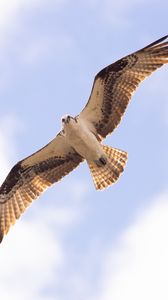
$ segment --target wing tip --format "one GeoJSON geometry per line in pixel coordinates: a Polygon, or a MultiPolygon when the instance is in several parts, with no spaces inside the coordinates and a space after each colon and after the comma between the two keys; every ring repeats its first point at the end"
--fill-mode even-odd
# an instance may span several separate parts
{"type": "Polygon", "coordinates": [[[158,44],[159,44],[168,38],[168,35],[166,35],[161,38],[149,44],[140,50],[140,51],[143,50],[150,48],[158,44]]]}

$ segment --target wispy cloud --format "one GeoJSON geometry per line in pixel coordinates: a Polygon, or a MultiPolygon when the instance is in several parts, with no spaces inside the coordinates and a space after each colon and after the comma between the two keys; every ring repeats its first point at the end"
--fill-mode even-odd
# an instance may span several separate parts
{"type": "MultiPolygon", "coordinates": [[[[57,281],[58,271],[59,266],[62,264],[63,258],[63,252],[59,243],[48,226],[42,221],[31,220],[29,221],[24,221],[17,225],[14,225],[17,227],[11,229],[11,234],[9,234],[7,239],[1,244],[0,255],[0,263],[1,267],[0,274],[0,293],[3,300],[14,299],[20,300],[21,299],[43,299],[40,295],[43,290],[54,280],[57,281]]],[[[48,299],[46,296],[44,299],[48,299]]]]}
{"type": "MultiPolygon", "coordinates": [[[[0,0],[0,46],[1,56],[3,55],[5,56],[8,52],[8,50],[6,54],[6,46],[10,49],[10,45],[15,48],[15,43],[18,44],[20,40],[28,38],[29,37],[24,35],[27,34],[27,28],[23,29],[24,25],[24,19],[31,11],[35,12],[38,8],[43,11],[47,8],[48,9],[54,7],[54,9],[61,7],[67,0],[59,0],[55,1],[51,0],[47,1],[41,0],[43,1],[37,0],[14,0],[10,2],[4,0],[0,0]],[[19,32],[22,36],[22,39],[17,38],[19,32]],[[14,40],[16,37],[17,41],[14,40]]],[[[29,51],[29,58],[27,58],[30,62],[34,57],[38,58],[39,52],[41,57],[41,52],[45,52],[48,46],[51,46],[51,40],[47,36],[47,40],[45,37],[45,41],[39,38],[31,42],[27,49],[27,57],[29,51]]],[[[27,27],[31,27],[29,23],[27,27]]],[[[26,52],[25,55],[26,57],[26,52]]]]}
{"type": "Polygon", "coordinates": [[[18,20],[17,18],[22,10],[27,9],[33,6],[34,7],[38,4],[40,4],[40,1],[38,0],[33,1],[31,0],[30,1],[26,0],[14,0],[10,2],[4,0],[0,0],[0,27],[1,37],[1,41],[2,43],[3,39],[6,39],[6,34],[9,33],[10,30],[13,30],[12,31],[16,29],[18,25],[18,20]]]}
{"type": "Polygon", "coordinates": [[[66,0],[59,0],[53,1],[55,0],[50,0],[46,2],[45,0],[39,1],[41,0],[14,0],[10,2],[4,0],[0,0],[0,31],[4,33],[10,29],[14,30],[15,26],[19,25],[18,20],[19,22],[18,17],[20,17],[20,13],[21,14],[27,10],[33,9],[34,10],[39,7],[39,8],[51,6],[58,7],[66,2],[66,0]]]}
{"type": "Polygon", "coordinates": [[[101,296],[95,299],[104,300],[108,300],[112,299],[116,300],[129,299],[138,299],[136,300],[145,299],[168,299],[168,259],[167,255],[168,249],[168,238],[167,234],[168,222],[168,194],[166,193],[154,199],[154,204],[149,208],[138,216],[134,223],[128,227],[119,239],[115,250],[111,250],[103,263],[105,266],[104,271],[103,286],[101,296]]]}
{"type": "Polygon", "coordinates": [[[63,242],[63,237],[67,231],[69,232],[80,220],[80,209],[73,210],[69,207],[62,206],[61,208],[45,207],[39,211],[39,207],[33,211],[32,217],[30,213],[27,219],[24,214],[21,220],[17,221],[15,225],[10,230],[9,234],[4,239],[0,247],[0,292],[2,299],[7,300],[13,299],[14,300],[28,299],[37,300],[51,300],[50,296],[46,293],[44,293],[45,290],[49,290],[51,286],[57,287],[60,279],[60,273],[67,259],[66,255],[67,247],[63,242]]]}
{"type": "Polygon", "coordinates": [[[9,87],[10,81],[17,77],[16,75],[20,71],[19,67],[25,66],[33,69],[38,64],[40,64],[53,58],[59,61],[62,59],[66,59],[70,50],[74,51],[75,43],[71,35],[66,33],[66,29],[62,29],[57,32],[55,28],[48,33],[41,25],[41,18],[45,18],[45,12],[60,9],[66,4],[67,0],[56,0],[58,1],[49,0],[49,2],[36,0],[14,0],[11,4],[4,0],[0,0],[0,63],[1,67],[0,82],[0,88],[5,89],[3,88],[9,87]],[[29,23],[32,16],[32,12],[36,14],[36,25],[29,23]]]}

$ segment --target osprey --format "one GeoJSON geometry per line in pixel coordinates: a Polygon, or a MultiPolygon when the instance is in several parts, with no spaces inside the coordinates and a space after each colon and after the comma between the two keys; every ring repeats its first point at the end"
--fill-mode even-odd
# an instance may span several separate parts
{"type": "Polygon", "coordinates": [[[123,151],[103,145],[102,140],[117,127],[125,111],[133,93],[139,84],[155,70],[168,62],[168,41],[164,41],[168,38],[168,35],[141,49],[119,60],[101,70],[95,77],[90,97],[85,107],[79,115],[75,117],[67,116],[62,119],[63,128],[51,142],[35,153],[17,163],[11,170],[4,182],[0,188],[0,243],[9,229],[31,203],[35,199],[50,186],[61,179],[75,168],[82,162],[86,160],[91,171],[93,179],[96,189],[103,189],[115,182],[123,171],[127,160],[127,153],[123,151]]]}

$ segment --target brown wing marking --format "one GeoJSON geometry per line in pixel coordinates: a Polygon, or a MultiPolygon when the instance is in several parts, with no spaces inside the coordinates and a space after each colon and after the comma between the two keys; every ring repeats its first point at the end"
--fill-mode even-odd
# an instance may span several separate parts
{"type": "Polygon", "coordinates": [[[153,72],[164,64],[168,63],[168,42],[160,43],[168,37],[166,36],[136,52],[125,57],[108,66],[102,70],[96,75],[93,86],[90,98],[84,110],[80,113],[80,117],[93,124],[96,131],[103,138],[117,127],[125,111],[133,93],[141,82],[153,72]]]}
{"type": "Polygon", "coordinates": [[[31,203],[35,199],[50,186],[54,183],[58,181],[79,165],[79,163],[83,160],[82,157],[75,152],[70,152],[64,157],[52,157],[31,166],[25,166],[22,161],[15,165],[10,172],[2,185],[0,189],[0,242],[2,241],[3,237],[8,231],[10,227],[20,216],[31,203]]]}

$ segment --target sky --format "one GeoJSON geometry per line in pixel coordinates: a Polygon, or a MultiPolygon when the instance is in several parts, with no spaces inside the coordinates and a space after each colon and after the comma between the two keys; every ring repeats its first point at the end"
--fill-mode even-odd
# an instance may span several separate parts
{"type": "MultiPolygon", "coordinates": [[[[168,223],[168,161],[167,157],[168,141],[168,90],[167,85],[168,69],[167,65],[156,72],[141,85],[135,94],[120,125],[115,132],[103,142],[107,145],[128,151],[128,162],[126,168],[119,181],[113,186],[101,192],[95,190],[87,165],[83,164],[69,175],[44,193],[22,216],[10,230],[0,247],[0,295],[3,300],[72,300],[77,299],[81,300],[168,299],[168,237],[167,233],[168,223]]],[[[77,115],[86,103],[90,93],[94,77],[103,67],[167,34],[167,17],[168,1],[148,0],[105,1],[91,0],[80,1],[74,0],[16,0],[10,1],[0,0],[0,178],[1,184],[15,163],[34,152],[54,138],[61,128],[61,117],[66,114],[77,115]]]]}

